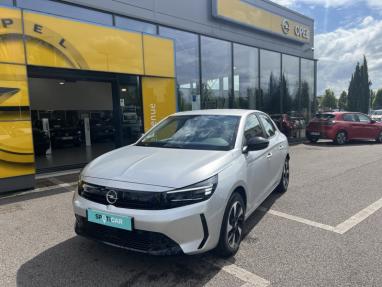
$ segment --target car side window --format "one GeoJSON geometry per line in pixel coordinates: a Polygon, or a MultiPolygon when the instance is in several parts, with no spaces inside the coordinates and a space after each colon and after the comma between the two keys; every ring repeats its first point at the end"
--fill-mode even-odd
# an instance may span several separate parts
{"type": "Polygon", "coordinates": [[[363,123],[370,123],[370,118],[367,116],[363,114],[358,114],[359,121],[363,123]]]}
{"type": "Polygon", "coordinates": [[[276,128],[274,124],[271,119],[267,116],[263,114],[259,114],[259,116],[260,120],[263,125],[267,137],[271,137],[275,135],[276,133],[276,128]]]}
{"type": "Polygon", "coordinates": [[[244,140],[247,141],[251,138],[254,137],[264,137],[264,133],[261,125],[259,121],[257,116],[254,114],[252,114],[247,117],[244,130],[244,140]]]}
{"type": "Polygon", "coordinates": [[[357,122],[357,118],[356,118],[355,114],[345,114],[343,115],[343,119],[344,121],[353,122],[357,122]]]}

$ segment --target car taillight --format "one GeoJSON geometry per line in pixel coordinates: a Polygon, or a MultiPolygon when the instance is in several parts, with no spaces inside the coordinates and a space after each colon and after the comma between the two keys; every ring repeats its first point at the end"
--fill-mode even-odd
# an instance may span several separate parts
{"type": "Polygon", "coordinates": [[[334,120],[328,120],[326,123],[327,126],[332,126],[336,124],[336,121],[334,120]]]}

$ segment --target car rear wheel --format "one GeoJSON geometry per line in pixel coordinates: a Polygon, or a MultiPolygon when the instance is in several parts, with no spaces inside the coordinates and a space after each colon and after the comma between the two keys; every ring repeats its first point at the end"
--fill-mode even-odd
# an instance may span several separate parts
{"type": "Polygon", "coordinates": [[[285,161],[284,165],[281,179],[279,184],[276,189],[277,192],[284,193],[287,191],[289,184],[290,169],[289,166],[289,159],[288,157],[285,161]]]}
{"type": "Polygon", "coordinates": [[[245,206],[244,201],[242,197],[239,193],[235,192],[232,195],[227,205],[224,215],[221,229],[219,242],[216,250],[219,256],[227,258],[234,255],[238,250],[242,239],[244,222],[245,214],[245,206]]]}
{"type": "Polygon", "coordinates": [[[336,135],[335,140],[334,138],[334,142],[338,145],[342,145],[346,143],[347,141],[347,135],[345,131],[339,131],[336,135]]]}
{"type": "Polygon", "coordinates": [[[378,136],[376,140],[378,143],[382,143],[382,131],[381,131],[378,136]]]}

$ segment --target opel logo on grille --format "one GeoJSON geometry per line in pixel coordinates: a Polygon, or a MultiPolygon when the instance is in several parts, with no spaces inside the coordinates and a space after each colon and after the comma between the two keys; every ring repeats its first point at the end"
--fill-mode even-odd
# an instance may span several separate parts
{"type": "Polygon", "coordinates": [[[106,200],[110,205],[115,204],[118,199],[118,195],[116,191],[114,190],[109,190],[106,194],[106,200]]]}

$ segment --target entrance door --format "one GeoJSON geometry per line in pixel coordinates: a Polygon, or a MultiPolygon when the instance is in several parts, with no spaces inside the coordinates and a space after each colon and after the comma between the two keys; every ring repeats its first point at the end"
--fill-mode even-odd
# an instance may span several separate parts
{"type": "Polygon", "coordinates": [[[36,168],[38,172],[81,167],[97,157],[116,148],[135,141],[138,137],[142,130],[141,109],[138,77],[108,73],[100,73],[46,68],[28,67],[31,109],[36,168]]]}

